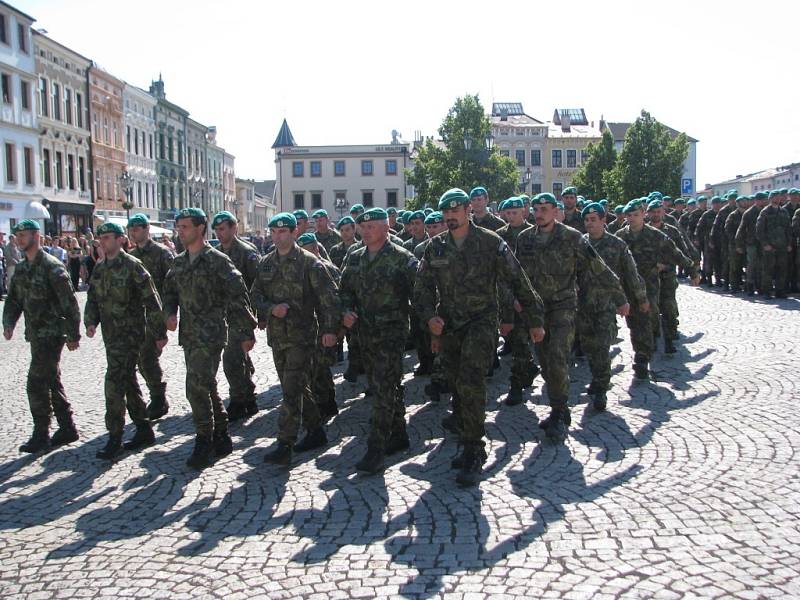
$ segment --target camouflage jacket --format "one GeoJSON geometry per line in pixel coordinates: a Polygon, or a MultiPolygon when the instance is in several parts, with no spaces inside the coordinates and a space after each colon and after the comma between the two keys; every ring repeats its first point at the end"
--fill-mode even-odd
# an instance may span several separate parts
{"type": "Polygon", "coordinates": [[[607,225],[607,229],[608,233],[614,234],[620,229],[626,225],[625,218],[620,221],[616,220],[616,219],[607,225]]]}
{"type": "Polygon", "coordinates": [[[344,241],[339,242],[332,247],[329,253],[329,259],[336,267],[340,269],[343,267],[344,259],[350,247],[359,242],[354,240],[352,244],[346,245],[344,241]]]}
{"type": "MultiPolygon", "coordinates": [[[[694,260],[693,256],[694,252],[689,245],[679,229],[666,223],[661,223],[661,226],[652,226],[656,229],[664,233],[684,255],[694,260]]],[[[661,262],[673,268],[666,271],[662,271],[662,276],[667,275],[676,275],[674,267],[678,266],[677,263],[671,261],[661,262]]]]}
{"type": "Polygon", "coordinates": [[[697,208],[689,213],[686,220],[687,223],[686,228],[687,232],[694,243],[700,244],[695,235],[695,231],[698,224],[704,212],[701,208],[697,208]]]}
{"type": "Polygon", "coordinates": [[[661,221],[676,228],[679,228],[678,220],[675,217],[668,213],[665,213],[661,221]]]}
{"type": "MultiPolygon", "coordinates": [[[[689,222],[692,213],[688,210],[684,210],[678,218],[679,225],[686,235],[690,235],[689,222]]],[[[691,239],[691,236],[688,237],[691,239]]]]}
{"type": "Polygon", "coordinates": [[[727,244],[725,228],[725,223],[729,215],[736,210],[736,207],[731,207],[728,203],[718,211],[711,229],[711,236],[717,243],[717,241],[721,244],[727,244]]]}
{"type": "Polygon", "coordinates": [[[295,245],[286,256],[280,256],[275,249],[262,259],[250,294],[260,323],[266,323],[269,346],[282,348],[297,345],[313,346],[317,344],[318,335],[337,333],[341,317],[337,286],[323,262],[312,254],[295,245]],[[274,306],[283,303],[290,305],[285,318],[275,317],[272,313],[274,306]]]}
{"type": "Polygon", "coordinates": [[[601,238],[594,240],[584,233],[584,237],[618,278],[624,292],[624,299],[615,296],[615,289],[605,289],[600,285],[591,285],[591,282],[579,282],[579,310],[592,312],[607,310],[614,310],[626,301],[633,305],[640,305],[647,301],[647,296],[645,284],[638,272],[632,255],[626,243],[612,234],[605,232],[601,238]]]}
{"type": "Polygon", "coordinates": [[[221,244],[216,248],[230,259],[234,266],[242,275],[246,287],[249,291],[257,274],[259,261],[261,257],[256,247],[238,237],[234,237],[230,246],[227,250],[221,244]]]}
{"type": "Polygon", "coordinates": [[[423,237],[418,239],[413,237],[405,241],[402,245],[403,248],[408,251],[413,253],[414,249],[420,244],[430,237],[426,233],[423,237]]]}
{"type": "Polygon", "coordinates": [[[166,278],[163,299],[164,312],[167,317],[178,314],[180,308],[179,345],[221,346],[227,343],[254,339],[253,331],[257,323],[251,311],[246,288],[242,276],[227,256],[206,244],[194,260],[190,261],[189,253],[185,251],[177,256],[166,278]]]}
{"type": "Polygon", "coordinates": [[[776,249],[780,249],[784,250],[791,244],[791,217],[784,208],[767,205],[759,214],[756,223],[756,236],[762,246],[769,245],[776,249]]]}
{"type": "Polygon", "coordinates": [[[738,247],[737,238],[737,233],[745,211],[735,210],[727,217],[724,228],[727,241],[730,248],[738,247]]]}
{"type": "Polygon", "coordinates": [[[758,217],[762,207],[754,205],[748,208],[744,213],[735,237],[737,248],[743,249],[748,246],[758,246],[758,241],[756,234],[756,225],[758,217]]]}
{"type": "Polygon", "coordinates": [[[33,339],[48,338],[65,338],[70,342],[79,340],[80,312],[71,282],[63,262],[40,249],[33,261],[29,261],[26,256],[16,267],[8,287],[8,292],[3,311],[3,329],[13,329],[23,312],[25,317],[25,339],[29,341],[33,339]]]}
{"type": "Polygon", "coordinates": [[[504,221],[495,215],[487,211],[487,212],[482,218],[478,218],[473,214],[473,223],[477,226],[496,232],[501,228],[507,224],[504,221]]]}
{"type": "Polygon", "coordinates": [[[391,336],[404,334],[407,328],[409,313],[418,261],[411,253],[387,241],[374,257],[370,260],[366,247],[361,247],[348,255],[342,274],[342,283],[340,291],[342,306],[345,311],[355,312],[358,316],[359,327],[365,327],[383,335],[387,334],[391,336]]]}
{"type": "Polygon", "coordinates": [[[502,323],[513,323],[515,314],[511,299],[516,297],[523,309],[520,316],[529,328],[543,326],[543,309],[541,301],[508,245],[495,233],[470,223],[468,233],[459,249],[449,231],[434,236],[428,244],[420,261],[414,288],[414,307],[422,323],[426,323],[435,316],[440,316],[445,322],[445,331],[457,330],[474,321],[489,319],[496,322],[499,314],[502,323]],[[498,286],[512,289],[510,294],[497,294],[498,286]],[[498,308],[498,296],[502,300],[498,308]]]}
{"type": "Polygon", "coordinates": [[[717,215],[717,212],[712,209],[709,209],[703,213],[698,222],[694,230],[694,240],[699,243],[704,244],[711,240],[711,231],[717,215]]]}
{"type": "Polygon", "coordinates": [[[577,306],[577,295],[576,288],[578,275],[586,274],[589,280],[607,289],[617,288],[621,292],[619,280],[589,243],[582,237],[581,233],[566,225],[556,222],[549,236],[543,236],[538,226],[524,230],[517,238],[516,255],[535,289],[542,299],[546,311],[559,310],[574,310],[577,306]]]}
{"type": "Polygon", "coordinates": [[[329,228],[325,233],[318,231],[315,232],[315,236],[319,244],[324,247],[329,256],[333,247],[342,241],[340,234],[334,229],[329,228]]]}
{"type": "Polygon", "coordinates": [[[174,259],[173,253],[166,247],[149,239],[142,248],[136,246],[131,250],[129,254],[141,261],[145,268],[151,276],[156,289],[160,295],[163,294],[164,282],[167,274],[173,263],[174,259]]]}
{"type": "Polygon", "coordinates": [[[577,230],[582,234],[585,233],[585,227],[583,219],[579,210],[576,209],[571,212],[565,211],[565,215],[564,219],[563,224],[577,230]]]}
{"type": "Polygon", "coordinates": [[[106,259],[95,266],[89,286],[84,313],[84,322],[87,327],[101,325],[105,345],[119,344],[138,347],[145,334],[157,340],[166,338],[166,331],[160,298],[155,288],[153,279],[140,260],[121,251],[113,260],[106,259]]]}
{"type": "Polygon", "coordinates": [[[800,239],[800,207],[795,212],[792,219],[792,229],[793,233],[796,238],[800,239]]]}
{"type": "Polygon", "coordinates": [[[505,225],[495,232],[509,245],[513,252],[516,248],[516,244],[519,234],[532,227],[530,223],[524,220],[521,226],[512,226],[510,223],[505,225]]]}

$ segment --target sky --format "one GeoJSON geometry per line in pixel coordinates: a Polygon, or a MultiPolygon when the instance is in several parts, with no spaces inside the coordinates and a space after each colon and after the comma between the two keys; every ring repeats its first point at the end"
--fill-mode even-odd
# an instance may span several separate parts
{"type": "Polygon", "coordinates": [[[46,29],[50,37],[93,60],[119,78],[145,89],[162,74],[168,99],[190,111],[192,118],[218,128],[218,143],[236,156],[236,176],[266,180],[274,177],[274,154],[270,148],[285,116],[299,145],[382,144],[390,141],[393,128],[412,141],[416,130],[433,136],[456,97],[478,93],[488,112],[492,101],[522,102],[528,115],[550,121],[555,108],[584,108],[590,121],[633,121],[643,108],[665,124],[698,139],[698,188],[745,173],[800,161],[800,50],[795,31],[800,13],[800,1],[725,2],[694,0],[529,2],[416,1],[391,2],[315,1],[274,2],[154,0],[120,3],[103,0],[12,0],[12,4],[37,19],[33,27],[46,29]]]}

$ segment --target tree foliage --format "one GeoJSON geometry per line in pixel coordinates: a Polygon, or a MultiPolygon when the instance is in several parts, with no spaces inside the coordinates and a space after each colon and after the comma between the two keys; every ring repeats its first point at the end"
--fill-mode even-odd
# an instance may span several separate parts
{"type": "Polygon", "coordinates": [[[578,170],[572,180],[572,184],[578,188],[579,194],[594,200],[608,198],[607,173],[614,168],[617,157],[612,134],[607,129],[603,134],[600,142],[596,144],[590,144],[587,148],[588,157],[578,170]]]}

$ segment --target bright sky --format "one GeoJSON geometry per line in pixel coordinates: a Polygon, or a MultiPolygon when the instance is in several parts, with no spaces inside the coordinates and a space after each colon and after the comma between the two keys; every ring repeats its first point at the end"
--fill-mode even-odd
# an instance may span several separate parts
{"type": "Polygon", "coordinates": [[[274,177],[274,156],[270,148],[285,115],[299,145],[387,143],[394,128],[410,141],[416,129],[432,136],[457,96],[478,92],[488,111],[493,101],[520,101],[529,115],[550,121],[554,108],[585,107],[590,120],[633,121],[643,108],[668,125],[698,139],[698,187],[740,174],[800,161],[800,79],[795,73],[800,55],[796,33],[800,3],[787,1],[729,2],[694,0],[527,2],[416,1],[376,2],[287,1],[283,2],[137,0],[124,3],[87,0],[11,0],[54,39],[92,59],[119,78],[145,89],[162,72],[168,99],[186,108],[197,121],[218,127],[218,142],[236,156],[236,176],[261,179],[274,177]]]}

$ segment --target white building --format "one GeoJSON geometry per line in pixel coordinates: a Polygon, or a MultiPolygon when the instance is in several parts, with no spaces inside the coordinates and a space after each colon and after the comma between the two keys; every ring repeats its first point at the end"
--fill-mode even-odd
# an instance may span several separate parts
{"type": "Polygon", "coordinates": [[[304,209],[310,213],[319,208],[325,208],[333,220],[348,213],[350,206],[359,203],[367,207],[401,207],[407,194],[405,171],[410,165],[410,146],[395,139],[388,145],[300,146],[296,144],[285,119],[272,147],[275,151],[276,177],[274,201],[280,212],[304,209]]]}
{"type": "Polygon", "coordinates": [[[704,193],[708,195],[721,195],[730,190],[735,190],[741,195],[749,195],[758,192],[785,188],[800,187],[800,163],[795,163],[784,166],[773,167],[745,175],[738,175],[734,178],[713,184],[707,184],[704,193]]]}
{"type": "Polygon", "coordinates": [[[157,100],[148,92],[126,83],[123,89],[123,115],[125,142],[125,153],[126,171],[131,179],[130,199],[134,206],[131,210],[131,214],[141,212],[146,214],[154,223],[160,223],[157,195],[158,175],[155,145],[156,125],[154,116],[157,100]]]}
{"type": "Polygon", "coordinates": [[[236,193],[235,172],[235,157],[227,152],[223,152],[223,209],[233,213],[235,212],[236,193]]]}
{"type": "Polygon", "coordinates": [[[34,19],[4,2],[0,2],[0,80],[2,95],[0,102],[0,140],[3,166],[0,187],[0,231],[8,233],[13,225],[25,218],[36,218],[43,222],[51,216],[42,204],[38,123],[34,100],[37,79],[36,75],[31,28],[34,19]]]}

